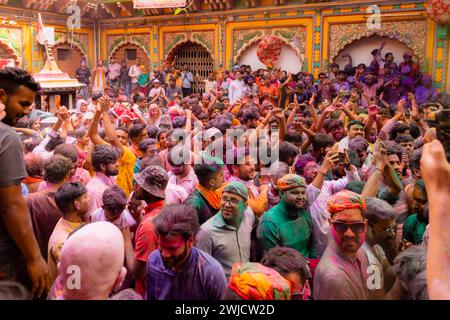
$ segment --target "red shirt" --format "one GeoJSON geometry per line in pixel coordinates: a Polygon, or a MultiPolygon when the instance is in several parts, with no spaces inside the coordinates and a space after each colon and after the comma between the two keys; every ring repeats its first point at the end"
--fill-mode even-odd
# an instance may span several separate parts
{"type": "MultiPolygon", "coordinates": [[[[155,228],[153,223],[153,219],[158,216],[160,212],[164,205],[164,200],[161,200],[150,204],[144,208],[144,215],[142,220],[136,231],[135,240],[135,259],[143,262],[147,263],[148,256],[156,249],[157,241],[157,236],[155,228]]],[[[136,281],[136,292],[142,295],[145,293],[145,283],[140,281],[136,281]]]]}

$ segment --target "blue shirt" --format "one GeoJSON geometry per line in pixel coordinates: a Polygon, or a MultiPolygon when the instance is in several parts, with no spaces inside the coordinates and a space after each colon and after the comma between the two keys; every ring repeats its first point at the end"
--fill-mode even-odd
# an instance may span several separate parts
{"type": "Polygon", "coordinates": [[[227,287],[227,283],[223,269],[219,262],[205,252],[193,247],[191,251],[188,263],[182,269],[176,273],[171,269],[165,267],[159,250],[153,251],[148,258],[146,270],[147,278],[147,300],[220,300],[227,287]]]}

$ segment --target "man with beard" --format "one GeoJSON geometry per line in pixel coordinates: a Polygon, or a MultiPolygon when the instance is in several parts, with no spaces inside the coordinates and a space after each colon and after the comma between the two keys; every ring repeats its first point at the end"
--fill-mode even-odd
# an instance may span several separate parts
{"type": "Polygon", "coordinates": [[[256,216],[260,216],[268,209],[268,198],[269,186],[266,184],[261,185],[259,188],[255,185],[254,180],[256,174],[255,167],[255,161],[250,157],[248,149],[237,149],[234,155],[233,164],[227,164],[228,170],[232,175],[229,179],[230,182],[241,182],[247,187],[249,196],[248,203],[249,207],[252,209],[256,216]],[[243,156],[245,155],[244,160],[243,156]]]}
{"type": "Polygon", "coordinates": [[[370,265],[375,276],[373,284],[369,289],[373,298],[383,298],[385,293],[391,288],[396,278],[392,273],[391,266],[397,254],[395,239],[396,236],[395,209],[386,202],[377,198],[371,197],[366,198],[366,210],[363,215],[368,220],[368,225],[366,237],[366,241],[362,247],[366,252],[370,265]]]}
{"type": "Polygon", "coordinates": [[[307,258],[316,258],[316,252],[313,237],[313,225],[311,217],[307,209],[307,204],[306,185],[299,175],[288,174],[278,180],[277,184],[281,200],[281,202],[263,215],[257,231],[257,236],[262,249],[265,252],[276,246],[280,246],[289,247],[295,249],[307,258]]]}
{"type": "Polygon", "coordinates": [[[220,210],[220,197],[217,191],[223,184],[224,180],[224,169],[223,171],[224,164],[221,158],[209,157],[204,156],[199,164],[195,164],[193,168],[198,181],[198,182],[195,186],[195,190],[186,200],[184,203],[192,207],[198,219],[200,224],[202,224],[215,215],[220,210]]]}
{"type": "Polygon", "coordinates": [[[328,243],[330,226],[328,222],[329,216],[327,209],[327,200],[334,194],[344,189],[347,184],[351,182],[360,180],[358,174],[357,168],[350,164],[347,157],[344,163],[339,163],[339,154],[335,152],[331,151],[327,154],[321,168],[313,158],[307,155],[299,157],[295,165],[296,173],[304,177],[308,185],[315,185],[320,191],[319,196],[309,203],[313,226],[314,243],[316,248],[317,256],[321,257],[326,248],[328,243]],[[338,180],[324,181],[325,177],[329,175],[331,170],[340,177],[338,180]]]}
{"type": "Polygon", "coordinates": [[[234,263],[245,263],[250,262],[250,256],[252,243],[251,234],[256,222],[254,214],[248,207],[248,191],[244,184],[237,182],[232,182],[226,186],[222,194],[221,201],[221,210],[217,214],[202,225],[196,239],[196,247],[211,255],[221,264],[225,272],[227,279],[230,277],[232,268],[234,263]]]}
{"type": "Polygon", "coordinates": [[[48,268],[40,253],[38,244],[33,234],[32,224],[27,205],[21,191],[21,182],[27,175],[24,163],[22,145],[20,138],[11,127],[16,125],[19,119],[30,113],[35,98],[35,94],[39,89],[39,84],[34,81],[30,74],[20,69],[14,68],[6,68],[0,71],[0,191],[0,280],[7,280],[19,282],[30,289],[40,297],[44,291],[49,291],[50,284],[48,268]]]}
{"type": "Polygon", "coordinates": [[[348,149],[348,145],[350,140],[358,136],[363,137],[365,137],[365,129],[364,125],[361,121],[355,120],[351,120],[347,125],[347,131],[346,129],[347,136],[339,141],[339,150],[343,151],[344,149],[348,149]]]}
{"type": "Polygon", "coordinates": [[[335,142],[340,142],[345,136],[345,130],[343,121],[335,119],[331,119],[328,123],[327,121],[326,128],[327,132],[331,134],[332,135],[335,142]]]}
{"type": "Polygon", "coordinates": [[[103,193],[106,189],[115,185],[115,181],[114,177],[118,175],[118,153],[114,147],[104,144],[102,145],[96,145],[91,156],[92,164],[94,171],[94,175],[86,186],[90,196],[89,211],[90,214],[103,205],[102,196],[103,198],[103,193]]]}
{"type": "Polygon", "coordinates": [[[146,271],[147,285],[146,296],[147,300],[220,300],[227,287],[227,283],[223,269],[219,262],[208,254],[194,247],[195,238],[200,228],[197,218],[191,207],[184,205],[169,205],[162,209],[160,215],[154,219],[154,223],[158,238],[158,250],[153,251],[148,258],[146,271]]]}
{"type": "Polygon", "coordinates": [[[143,210],[143,212],[133,213],[139,224],[135,237],[135,246],[133,250],[131,231],[127,228],[123,231],[125,244],[125,251],[127,267],[136,281],[136,292],[144,296],[145,291],[145,269],[148,258],[151,252],[156,249],[158,240],[153,219],[159,215],[161,210],[164,206],[165,192],[168,182],[168,176],[166,172],[162,167],[155,165],[150,165],[139,174],[135,176],[136,183],[134,192],[133,199],[140,201],[145,201],[147,205],[143,210]]]}
{"type": "Polygon", "coordinates": [[[369,264],[365,251],[361,247],[365,240],[365,236],[367,229],[367,220],[363,218],[363,213],[366,209],[365,199],[359,195],[350,191],[344,190],[333,195],[329,200],[327,204],[330,215],[329,222],[331,227],[332,235],[324,254],[321,259],[316,270],[314,281],[314,296],[316,300],[366,300],[370,298],[367,286],[367,268],[369,264]]]}
{"type": "Polygon", "coordinates": [[[414,214],[410,215],[407,219],[403,227],[403,239],[415,245],[422,243],[423,237],[426,227],[428,224],[428,200],[427,193],[425,187],[424,181],[420,178],[415,184],[413,192],[413,202],[412,209],[414,214]]]}

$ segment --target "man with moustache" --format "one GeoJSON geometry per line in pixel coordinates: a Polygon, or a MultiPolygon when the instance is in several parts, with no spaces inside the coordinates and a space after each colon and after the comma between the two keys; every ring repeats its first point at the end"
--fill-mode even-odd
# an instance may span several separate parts
{"type": "Polygon", "coordinates": [[[339,150],[341,150],[348,149],[348,145],[350,140],[358,136],[364,137],[365,135],[365,129],[364,125],[361,121],[355,120],[351,120],[347,125],[347,136],[341,139],[339,143],[339,150]]]}
{"type": "Polygon", "coordinates": [[[145,290],[145,274],[146,264],[149,256],[153,250],[157,249],[158,238],[153,220],[159,215],[164,205],[165,196],[165,192],[168,182],[168,176],[166,171],[161,167],[157,165],[150,165],[140,173],[135,175],[136,182],[133,199],[139,201],[144,201],[147,205],[142,212],[134,213],[134,217],[137,218],[139,224],[134,239],[135,246],[133,247],[132,235],[128,227],[123,231],[125,246],[125,253],[127,266],[136,282],[136,292],[144,296],[145,290]]]}
{"type": "Polygon", "coordinates": [[[327,204],[330,215],[329,222],[331,229],[332,236],[324,253],[317,267],[314,279],[314,296],[316,300],[366,300],[370,298],[367,283],[368,276],[367,271],[369,264],[365,251],[361,247],[364,243],[367,230],[367,220],[362,216],[366,208],[366,203],[364,197],[350,191],[344,190],[333,195],[329,200],[327,204]]]}
{"type": "Polygon", "coordinates": [[[395,238],[396,236],[396,224],[395,220],[396,214],[394,208],[385,201],[372,197],[367,197],[366,202],[366,210],[363,215],[368,220],[368,225],[366,237],[366,241],[361,248],[366,252],[370,266],[373,268],[372,272],[376,272],[375,276],[380,276],[374,279],[373,284],[369,289],[373,298],[382,298],[387,291],[391,288],[395,280],[395,277],[391,270],[391,266],[397,253],[395,238]]]}
{"type": "Polygon", "coordinates": [[[249,195],[248,205],[252,209],[256,216],[260,216],[268,209],[268,198],[269,186],[266,184],[261,185],[259,188],[255,185],[254,180],[256,174],[255,161],[250,157],[248,149],[237,149],[234,154],[233,164],[227,164],[228,170],[233,175],[229,179],[230,182],[241,182],[247,187],[249,195]]]}
{"type": "Polygon", "coordinates": [[[19,282],[31,290],[33,294],[40,296],[49,289],[50,283],[48,267],[40,252],[38,244],[34,236],[29,210],[21,191],[21,182],[27,175],[25,166],[21,140],[12,127],[16,125],[19,119],[31,112],[31,107],[34,102],[36,92],[40,89],[39,85],[26,71],[16,68],[4,68],[0,73],[0,198],[0,280],[7,280],[19,282]]]}
{"type": "Polygon", "coordinates": [[[196,239],[196,247],[211,255],[221,264],[225,272],[226,278],[230,277],[232,269],[234,263],[243,263],[250,262],[251,244],[251,234],[256,222],[254,214],[248,207],[248,192],[246,186],[239,182],[232,182],[225,187],[221,198],[220,211],[214,216],[202,225],[196,239]]]}
{"type": "Polygon", "coordinates": [[[169,205],[162,209],[159,215],[153,221],[158,238],[157,250],[153,251],[148,258],[146,269],[147,288],[146,293],[147,300],[220,300],[227,287],[227,283],[223,269],[219,262],[205,252],[194,247],[195,239],[200,227],[195,213],[191,207],[186,205],[169,205]]]}
{"type": "Polygon", "coordinates": [[[306,210],[307,202],[306,185],[300,176],[292,174],[288,174],[279,179],[277,184],[281,200],[280,203],[265,213],[262,217],[257,231],[257,235],[261,248],[265,252],[277,246],[289,247],[295,249],[307,258],[316,258],[316,253],[313,236],[313,225],[310,213],[306,210]]]}

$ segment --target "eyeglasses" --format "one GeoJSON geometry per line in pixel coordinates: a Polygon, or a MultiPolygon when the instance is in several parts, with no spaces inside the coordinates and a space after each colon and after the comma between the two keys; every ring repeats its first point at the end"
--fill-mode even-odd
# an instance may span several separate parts
{"type": "Polygon", "coordinates": [[[227,202],[232,206],[237,206],[240,201],[235,199],[231,199],[223,198],[221,200],[222,204],[224,204],[224,206],[227,202]]]}
{"type": "Polygon", "coordinates": [[[395,235],[397,230],[397,226],[387,227],[386,228],[382,230],[376,226],[373,227],[379,230],[384,234],[382,235],[386,235],[388,236],[393,234],[395,235]]]}
{"type": "Polygon", "coordinates": [[[365,227],[365,223],[363,222],[346,223],[337,221],[332,222],[332,223],[336,232],[340,233],[344,233],[350,228],[353,233],[361,233],[364,231],[365,227]]]}

